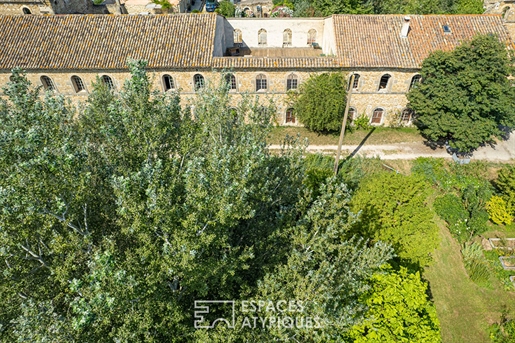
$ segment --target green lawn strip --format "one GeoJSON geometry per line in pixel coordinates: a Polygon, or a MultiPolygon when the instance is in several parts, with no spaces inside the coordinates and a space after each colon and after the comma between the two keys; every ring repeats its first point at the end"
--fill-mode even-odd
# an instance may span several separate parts
{"type": "MultiPolygon", "coordinates": [[[[298,133],[302,139],[307,138],[310,145],[338,145],[339,134],[319,134],[308,130],[302,127],[274,127],[267,142],[271,144],[281,144],[284,139],[287,135],[296,137],[298,133]]],[[[423,140],[416,128],[395,128],[377,127],[366,140],[366,144],[388,144],[408,142],[422,142],[423,140]]],[[[346,132],[343,144],[350,144],[348,145],[360,144],[371,131],[358,130],[353,132],[346,132]]]]}
{"type": "Polygon", "coordinates": [[[466,343],[473,342],[477,343],[490,342],[488,335],[488,327],[493,323],[499,320],[503,306],[507,305],[512,314],[515,310],[515,293],[505,291],[498,280],[492,280],[492,286],[488,289],[478,286],[469,278],[464,267],[460,250],[460,246],[451,235],[445,225],[440,224],[441,245],[434,255],[434,263],[424,271],[424,276],[430,283],[430,287],[442,328],[442,338],[444,343],[466,343]]]}

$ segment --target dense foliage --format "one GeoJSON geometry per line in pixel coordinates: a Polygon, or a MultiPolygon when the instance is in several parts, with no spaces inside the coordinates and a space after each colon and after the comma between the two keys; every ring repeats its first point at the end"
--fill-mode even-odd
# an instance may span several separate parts
{"type": "Polygon", "coordinates": [[[294,107],[301,122],[309,129],[318,132],[334,132],[340,129],[345,110],[346,98],[346,82],[343,74],[339,73],[325,73],[317,75],[311,76],[307,81],[302,83],[300,87],[300,94],[295,98],[294,107]]]}
{"type": "Polygon", "coordinates": [[[506,210],[513,216],[515,216],[515,166],[511,165],[505,165],[499,172],[497,180],[495,182],[496,187],[500,195],[506,203],[506,210]]]}
{"type": "Polygon", "coordinates": [[[375,241],[380,240],[391,243],[400,259],[409,263],[422,266],[426,265],[431,259],[431,253],[438,245],[438,230],[433,221],[433,212],[427,207],[427,197],[431,194],[431,189],[421,176],[416,175],[408,176],[386,172],[371,174],[362,180],[351,203],[351,208],[356,212],[360,211],[360,220],[356,227],[355,232],[367,236],[375,241]]]}
{"type": "Polygon", "coordinates": [[[427,298],[427,284],[421,281],[419,273],[409,273],[407,269],[402,267],[399,272],[381,273],[374,274],[374,284],[371,290],[365,297],[369,309],[367,314],[368,320],[352,328],[350,335],[356,343],[376,343],[413,342],[436,343],[441,342],[439,324],[435,308],[427,298]]]}
{"type": "Polygon", "coordinates": [[[215,10],[215,12],[225,17],[234,17],[235,15],[235,9],[236,9],[235,5],[228,0],[223,0],[218,3],[218,6],[215,10]]]}
{"type": "Polygon", "coordinates": [[[504,312],[501,317],[500,323],[493,324],[490,328],[490,338],[492,343],[515,343],[515,320],[507,317],[504,312]]]}
{"type": "Polygon", "coordinates": [[[493,193],[493,189],[486,177],[486,166],[481,162],[475,162],[468,165],[461,165],[453,163],[445,165],[442,160],[434,159],[420,158],[415,161],[412,171],[416,174],[421,175],[436,187],[439,194],[434,203],[435,210],[439,216],[447,222],[450,232],[462,243],[487,230],[488,214],[485,208],[493,193]]]}
{"type": "MultiPolygon", "coordinates": [[[[351,193],[342,180],[356,187],[360,180],[351,171],[345,177],[332,178],[324,171],[314,172],[316,163],[306,163],[293,140],[281,154],[270,154],[266,142],[271,119],[259,105],[245,98],[237,107],[236,117],[225,86],[201,91],[193,103],[181,105],[179,94],[152,91],[144,62],[130,62],[131,78],[117,94],[97,79],[87,102],[78,112],[60,96],[33,88],[20,70],[15,70],[0,102],[0,259],[4,265],[0,278],[0,342],[267,342],[293,338],[303,342],[343,341],[352,328],[378,312],[377,308],[368,309],[367,295],[382,290],[376,283],[379,273],[386,277],[384,266],[394,256],[390,244],[353,234],[358,216],[350,211],[351,193]],[[243,326],[242,309],[236,310],[237,318],[234,330],[218,324],[214,329],[194,329],[194,301],[199,300],[302,300],[306,315],[317,318],[321,328],[294,328],[275,326],[253,329],[243,326]]],[[[417,293],[409,297],[419,297],[424,290],[417,274],[417,293]]]]}
{"type": "Polygon", "coordinates": [[[496,36],[478,36],[449,52],[437,51],[424,60],[421,72],[423,82],[408,93],[409,106],[416,111],[416,125],[429,141],[438,144],[448,144],[460,152],[469,152],[486,143],[492,143],[495,137],[502,138],[507,128],[515,128],[515,91],[508,77],[511,73],[510,59],[504,44],[500,42],[496,36]]]}
{"type": "Polygon", "coordinates": [[[294,0],[294,16],[324,16],[341,13],[356,14],[479,14],[483,13],[483,1],[479,0],[380,0],[340,0],[336,1],[318,0],[294,0]]]}

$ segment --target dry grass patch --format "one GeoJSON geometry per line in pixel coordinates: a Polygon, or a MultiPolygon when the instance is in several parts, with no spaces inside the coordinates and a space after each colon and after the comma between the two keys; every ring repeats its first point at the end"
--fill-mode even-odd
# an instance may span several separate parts
{"type": "MultiPolygon", "coordinates": [[[[376,127],[372,132],[360,130],[352,132],[346,132],[343,144],[355,145],[361,143],[367,136],[371,132],[370,136],[366,140],[366,144],[388,144],[410,142],[421,142],[424,140],[418,132],[416,128],[396,128],[376,127]]],[[[307,138],[310,145],[338,145],[339,134],[319,134],[308,130],[302,127],[284,127],[273,128],[268,141],[271,144],[281,144],[284,139],[287,135],[296,137],[298,134],[302,139],[307,138]]]]}

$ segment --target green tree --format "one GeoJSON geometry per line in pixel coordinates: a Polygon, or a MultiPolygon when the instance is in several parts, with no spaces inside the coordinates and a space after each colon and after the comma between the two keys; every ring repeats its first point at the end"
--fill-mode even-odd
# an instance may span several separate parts
{"type": "Polygon", "coordinates": [[[378,273],[374,275],[372,288],[365,297],[365,301],[369,308],[366,314],[367,319],[361,323],[353,327],[349,335],[355,343],[396,342],[412,342],[437,343],[441,342],[439,321],[433,304],[427,298],[427,284],[421,280],[419,273],[409,273],[406,268],[401,267],[399,272],[378,273]]]}
{"type": "Polygon", "coordinates": [[[235,5],[233,4],[228,0],[224,0],[219,2],[219,6],[216,8],[215,12],[225,17],[234,17],[235,15],[235,5]]]}
{"type": "Polygon", "coordinates": [[[337,1],[321,0],[312,0],[311,3],[316,12],[321,16],[328,16],[334,14],[341,14],[345,13],[354,14],[366,14],[372,12],[372,7],[365,2],[360,0],[341,0],[337,1]]]}
{"type": "Polygon", "coordinates": [[[351,208],[353,212],[360,213],[360,220],[355,227],[354,232],[377,241],[384,241],[392,244],[397,255],[402,261],[423,266],[431,260],[431,253],[438,245],[438,229],[433,220],[433,212],[427,207],[427,198],[432,192],[428,183],[419,175],[406,176],[387,172],[382,172],[367,176],[361,182],[351,202],[351,208]]]}
{"type": "Polygon", "coordinates": [[[268,273],[259,285],[260,294],[262,298],[274,300],[287,299],[297,299],[304,303],[303,315],[319,318],[321,329],[305,328],[294,330],[275,328],[266,334],[267,340],[262,337],[251,341],[265,341],[294,339],[304,342],[316,342],[341,341],[351,326],[363,319],[365,308],[359,299],[370,288],[369,281],[373,274],[392,257],[392,250],[386,243],[367,244],[366,240],[359,238],[345,239],[357,217],[349,209],[350,194],[345,185],[332,178],[321,187],[320,195],[292,230],[292,250],[287,260],[268,273]]]}
{"type": "Polygon", "coordinates": [[[294,103],[295,110],[301,122],[309,129],[318,132],[334,132],[340,129],[342,120],[344,115],[346,100],[346,82],[343,74],[339,73],[324,73],[322,74],[313,76],[301,85],[299,94],[294,103]]]}
{"type": "Polygon", "coordinates": [[[510,165],[505,165],[499,172],[497,180],[495,182],[496,186],[504,200],[506,201],[508,207],[515,210],[515,167],[510,165]]]}
{"type": "Polygon", "coordinates": [[[349,193],[345,186],[333,180],[322,186],[315,179],[313,190],[303,187],[306,171],[301,149],[293,147],[278,155],[269,152],[266,141],[271,124],[270,111],[263,111],[261,105],[246,98],[238,104],[235,116],[226,85],[202,90],[190,104],[181,107],[179,95],[153,91],[144,61],[131,61],[129,66],[132,76],[118,93],[112,92],[98,79],[87,102],[78,112],[61,97],[50,92],[41,97],[40,88],[34,89],[19,70],[15,70],[0,105],[0,258],[5,265],[0,276],[0,294],[5,305],[0,309],[0,342],[222,342],[255,341],[291,337],[292,330],[227,330],[220,326],[213,330],[194,330],[194,300],[274,298],[281,296],[307,301],[312,311],[330,325],[311,336],[309,331],[300,332],[306,341],[325,342],[327,336],[337,339],[362,317],[365,309],[358,298],[367,290],[370,277],[391,255],[390,247],[382,242],[372,245],[357,237],[349,241],[345,237],[355,217],[348,211],[349,193]]]}
{"type": "Polygon", "coordinates": [[[84,110],[78,115],[64,100],[49,93],[42,100],[20,71],[16,71],[5,93],[8,98],[0,100],[0,204],[0,257],[8,263],[0,277],[0,294],[7,305],[0,310],[0,336],[2,341],[58,341],[183,342],[193,340],[193,299],[238,299],[242,290],[254,289],[258,278],[289,253],[285,229],[296,217],[303,176],[301,155],[292,151],[279,156],[270,154],[265,144],[270,118],[255,103],[247,101],[240,104],[236,119],[231,111],[226,87],[200,93],[194,108],[180,106],[178,96],[151,90],[144,62],[132,62],[129,66],[133,75],[118,95],[97,82],[84,110]],[[41,327],[31,332],[28,326],[37,321],[41,327]]]}
{"type": "Polygon", "coordinates": [[[423,135],[431,142],[442,144],[448,141],[451,147],[461,152],[469,152],[486,143],[493,143],[493,137],[503,137],[503,127],[515,128],[515,91],[507,77],[511,74],[510,61],[504,44],[494,36],[477,36],[469,42],[465,42],[453,51],[447,52],[438,51],[430,55],[423,63],[421,73],[423,82],[408,93],[409,106],[416,111],[416,124],[423,135]]]}

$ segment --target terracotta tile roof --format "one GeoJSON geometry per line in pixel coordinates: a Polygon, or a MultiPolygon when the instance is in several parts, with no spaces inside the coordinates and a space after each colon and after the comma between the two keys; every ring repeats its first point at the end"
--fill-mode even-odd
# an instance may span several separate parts
{"type": "Polygon", "coordinates": [[[17,66],[26,69],[126,69],[126,58],[145,59],[149,61],[149,68],[180,67],[210,67],[213,54],[216,19],[216,14],[197,14],[195,15],[117,16],[109,15],[0,16],[0,69],[11,69],[17,66]]]}
{"type": "Polygon", "coordinates": [[[222,69],[239,68],[237,69],[248,68],[264,69],[275,68],[341,68],[344,66],[338,58],[322,57],[286,58],[277,57],[273,58],[267,57],[215,57],[213,60],[213,67],[222,69]]]}
{"type": "Polygon", "coordinates": [[[449,50],[455,48],[461,41],[470,39],[477,33],[493,33],[498,35],[502,41],[509,42],[509,36],[500,15],[412,15],[410,22],[411,29],[407,38],[400,38],[404,15],[334,15],[333,19],[336,41],[336,57],[213,57],[217,16],[213,14],[136,16],[88,15],[24,16],[0,16],[0,70],[11,69],[16,66],[26,69],[126,69],[127,58],[148,60],[150,69],[183,68],[275,68],[282,69],[301,68],[419,68],[424,58],[436,50],[449,50]],[[443,25],[448,25],[452,32],[444,34],[443,25]]]}
{"type": "Polygon", "coordinates": [[[337,54],[345,67],[379,67],[402,68],[419,68],[423,60],[432,52],[438,50],[452,50],[464,40],[469,40],[478,33],[483,34],[493,33],[499,36],[500,40],[508,44],[510,40],[508,32],[504,26],[500,15],[410,15],[410,30],[407,38],[401,38],[400,33],[403,23],[404,15],[334,15],[333,18],[335,31],[337,54]],[[442,25],[448,25],[451,31],[450,33],[444,33],[442,25]]]}

